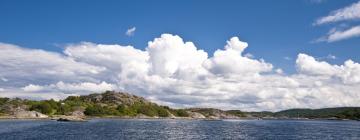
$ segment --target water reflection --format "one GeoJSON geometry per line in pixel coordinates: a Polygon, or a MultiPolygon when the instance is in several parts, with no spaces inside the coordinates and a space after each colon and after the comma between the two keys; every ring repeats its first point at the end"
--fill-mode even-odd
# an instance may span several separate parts
{"type": "Polygon", "coordinates": [[[155,120],[105,119],[97,119],[84,123],[62,123],[54,121],[8,121],[0,120],[0,139],[58,139],[146,139],[360,139],[360,122],[352,121],[308,121],[274,120],[236,120],[214,121],[188,120],[155,120]]]}

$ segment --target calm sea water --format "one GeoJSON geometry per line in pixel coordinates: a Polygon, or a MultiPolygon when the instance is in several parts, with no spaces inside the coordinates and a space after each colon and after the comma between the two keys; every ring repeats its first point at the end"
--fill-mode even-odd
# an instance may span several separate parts
{"type": "Polygon", "coordinates": [[[281,139],[279,140],[289,139],[360,139],[360,122],[356,121],[311,121],[289,120],[250,120],[216,121],[186,120],[132,120],[110,119],[97,119],[87,122],[59,122],[47,120],[36,121],[32,120],[0,120],[0,140],[11,140],[32,139],[36,140],[51,139],[74,139],[78,140],[85,139],[93,140],[110,139],[198,139],[281,139]]]}

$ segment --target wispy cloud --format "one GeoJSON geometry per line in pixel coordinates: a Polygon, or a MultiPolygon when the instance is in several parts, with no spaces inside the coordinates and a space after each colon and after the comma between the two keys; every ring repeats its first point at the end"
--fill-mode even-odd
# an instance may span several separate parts
{"type": "Polygon", "coordinates": [[[309,0],[311,3],[318,4],[326,2],[328,0],[309,0]]]}
{"type": "Polygon", "coordinates": [[[335,28],[331,29],[328,34],[315,40],[315,42],[334,42],[347,39],[349,38],[356,37],[360,36],[360,25],[358,25],[345,30],[339,30],[335,28]]]}
{"type": "Polygon", "coordinates": [[[137,27],[133,27],[129,29],[128,29],[125,34],[128,36],[133,36],[135,34],[136,28],[137,27]]]}
{"type": "Polygon", "coordinates": [[[334,60],[338,58],[334,55],[330,54],[328,54],[326,58],[329,59],[331,59],[334,60]]]}
{"type": "MultiPolygon", "coordinates": [[[[324,24],[329,23],[333,23],[343,21],[348,21],[359,20],[360,18],[360,1],[359,1],[355,3],[354,3],[349,6],[330,12],[330,14],[326,16],[317,19],[313,24],[315,26],[324,24]]],[[[312,43],[321,42],[327,42],[329,43],[347,39],[360,36],[360,25],[349,27],[348,28],[348,24],[344,23],[341,23],[341,24],[329,30],[329,32],[325,35],[311,42],[314,42],[312,43]]]]}
{"type": "Polygon", "coordinates": [[[248,53],[244,54],[245,57],[250,58],[254,58],[255,56],[254,55],[250,53],[248,53]]]}
{"type": "Polygon", "coordinates": [[[338,58],[334,55],[330,54],[326,55],[328,56],[316,57],[317,62],[318,61],[325,60],[334,60],[338,58]]]}
{"type": "Polygon", "coordinates": [[[6,82],[9,80],[3,77],[0,77],[1,81],[6,82]]]}
{"type": "Polygon", "coordinates": [[[335,22],[349,20],[360,19],[360,1],[358,2],[346,7],[333,11],[327,16],[323,17],[320,18],[315,21],[314,25],[320,25],[322,24],[335,22]]]}
{"type": "Polygon", "coordinates": [[[285,56],[284,59],[287,60],[292,60],[292,58],[291,57],[285,56]]]}

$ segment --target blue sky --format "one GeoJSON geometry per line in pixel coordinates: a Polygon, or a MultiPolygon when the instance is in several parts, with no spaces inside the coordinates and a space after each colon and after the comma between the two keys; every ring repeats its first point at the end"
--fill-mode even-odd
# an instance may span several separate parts
{"type": "Polygon", "coordinates": [[[88,1],[83,0],[40,1],[0,0],[0,97],[15,97],[37,99],[63,99],[71,95],[75,96],[108,90],[123,91],[138,95],[157,103],[174,107],[211,107],[223,109],[239,109],[249,111],[267,110],[272,111],[293,108],[315,108],[349,106],[360,106],[360,56],[360,0],[284,0],[268,1],[246,0],[208,1],[202,0],[160,1],[156,0],[148,1],[88,1]]]}
{"type": "Polygon", "coordinates": [[[360,62],[359,51],[360,38],[352,38],[330,43],[325,42],[311,43],[311,42],[327,33],[335,24],[329,24],[318,26],[313,26],[314,20],[327,15],[332,11],[353,4],[356,0],[325,0],[318,2],[311,0],[295,0],[261,1],[248,0],[238,1],[233,0],[225,1],[190,1],[186,0],[178,1],[105,1],[73,1],[67,0],[54,2],[38,0],[34,1],[2,0],[0,4],[0,42],[15,44],[20,46],[61,52],[63,44],[75,43],[83,41],[110,44],[132,45],[140,49],[144,49],[148,42],[164,33],[177,34],[185,40],[194,42],[197,48],[203,49],[211,55],[215,50],[223,48],[226,40],[233,36],[238,36],[241,40],[249,43],[249,48],[245,51],[252,54],[257,58],[262,58],[289,73],[294,73],[294,62],[297,54],[303,52],[321,58],[330,54],[336,56],[336,60],[325,60],[338,65],[348,58],[360,62]],[[125,35],[126,30],[132,27],[136,27],[135,35],[131,37],[125,35]],[[290,57],[291,61],[284,59],[284,57],[290,57]]]}

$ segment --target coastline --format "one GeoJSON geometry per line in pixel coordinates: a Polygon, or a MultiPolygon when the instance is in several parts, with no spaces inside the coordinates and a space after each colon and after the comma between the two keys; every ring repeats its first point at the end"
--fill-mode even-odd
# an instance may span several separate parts
{"type": "Polygon", "coordinates": [[[331,108],[309,109],[291,109],[274,112],[265,111],[257,112],[246,112],[239,110],[224,110],[213,108],[184,108],[176,109],[156,104],[141,97],[127,93],[111,91],[107,91],[103,93],[97,93],[81,96],[70,96],[63,100],[58,101],[48,100],[37,101],[15,98],[1,98],[0,111],[0,119],[30,119],[41,120],[45,119],[63,121],[85,121],[91,119],[171,119],[194,120],[276,120],[344,120],[359,120],[360,107],[343,107],[331,108]]]}
{"type": "MultiPolygon", "coordinates": [[[[344,119],[323,118],[316,118],[312,119],[304,118],[245,118],[247,117],[241,118],[221,118],[217,119],[203,118],[180,117],[173,118],[169,117],[131,117],[111,116],[104,116],[100,117],[96,116],[88,116],[84,118],[80,118],[83,120],[67,120],[70,122],[85,122],[90,120],[99,119],[104,119],[125,120],[197,120],[212,121],[216,121],[237,120],[272,120],[285,121],[289,120],[310,121],[360,121],[360,120],[344,119]]],[[[75,119],[75,116],[56,116],[44,118],[28,117],[24,117],[4,116],[0,116],[0,120],[35,120],[33,121],[42,120],[52,120],[57,121],[61,118],[74,117],[75,119]]]]}

